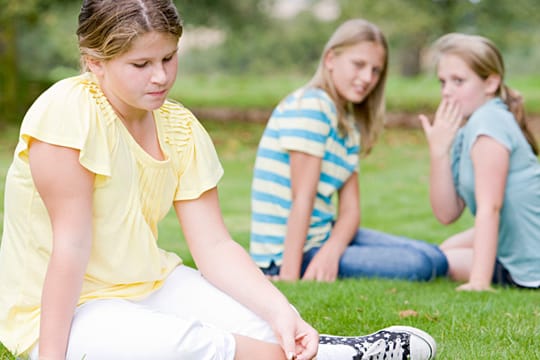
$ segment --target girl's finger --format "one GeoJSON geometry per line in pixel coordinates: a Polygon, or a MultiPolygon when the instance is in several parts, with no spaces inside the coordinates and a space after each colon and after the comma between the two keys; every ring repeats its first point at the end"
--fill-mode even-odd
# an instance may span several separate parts
{"type": "Polygon", "coordinates": [[[445,114],[447,110],[448,102],[446,99],[443,99],[436,110],[434,123],[436,123],[442,118],[444,118],[444,114],[445,114]]]}
{"type": "Polygon", "coordinates": [[[456,126],[453,127],[457,127],[460,125],[461,121],[461,111],[457,103],[452,103],[451,106],[451,110],[449,114],[452,124],[456,126]]]}
{"type": "Polygon", "coordinates": [[[428,117],[426,115],[422,114],[420,114],[419,117],[419,119],[423,128],[424,132],[427,133],[429,132],[432,126],[429,121],[428,117]]]}

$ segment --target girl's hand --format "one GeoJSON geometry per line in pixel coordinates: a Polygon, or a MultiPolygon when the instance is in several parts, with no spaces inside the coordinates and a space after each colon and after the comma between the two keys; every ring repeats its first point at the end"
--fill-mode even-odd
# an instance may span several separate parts
{"type": "Polygon", "coordinates": [[[440,157],[448,155],[454,138],[463,120],[463,116],[460,107],[454,102],[444,99],[443,99],[436,112],[433,124],[430,124],[429,119],[423,114],[419,115],[420,120],[429,144],[431,155],[435,157],[440,157]]]}
{"type": "Polygon", "coordinates": [[[321,248],[310,262],[301,280],[311,280],[323,282],[333,282],[337,279],[339,268],[339,261],[341,253],[337,252],[333,249],[327,243],[321,247],[321,248]]]}
{"type": "Polygon", "coordinates": [[[491,284],[481,284],[468,282],[468,283],[463,284],[456,288],[457,291],[492,291],[493,293],[494,289],[489,285],[491,284]]]}
{"type": "Polygon", "coordinates": [[[319,336],[316,330],[314,329],[307,323],[291,308],[290,316],[280,316],[274,326],[274,330],[286,355],[288,360],[309,360],[314,358],[317,353],[319,340],[319,336]]]}

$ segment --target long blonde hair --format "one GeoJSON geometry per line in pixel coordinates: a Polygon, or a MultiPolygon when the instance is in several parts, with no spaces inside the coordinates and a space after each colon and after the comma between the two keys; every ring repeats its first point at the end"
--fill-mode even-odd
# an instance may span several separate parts
{"type": "Polygon", "coordinates": [[[369,153],[376,141],[378,135],[383,126],[385,114],[385,104],[384,93],[387,74],[388,58],[388,47],[386,39],[380,29],[375,25],[363,19],[351,19],[341,24],[335,31],[326,44],[322,53],[317,70],[307,86],[316,87],[325,90],[334,101],[337,109],[339,130],[347,134],[351,129],[347,117],[351,115],[360,130],[362,141],[362,151],[364,155],[369,153]],[[384,65],[378,82],[374,88],[361,103],[343,103],[339,97],[328,70],[324,64],[325,58],[329,52],[342,48],[355,45],[361,42],[372,42],[380,45],[384,48],[385,54],[384,65]]]}
{"type": "Polygon", "coordinates": [[[134,40],[139,36],[152,31],[170,34],[179,39],[183,30],[181,19],[174,4],[171,0],[84,0],[79,15],[79,23],[77,33],[81,58],[81,67],[83,71],[87,71],[85,57],[89,56],[101,60],[108,60],[128,51],[134,40]]]}
{"type": "Polygon", "coordinates": [[[504,79],[505,71],[504,62],[500,52],[492,41],[484,37],[476,35],[470,35],[459,33],[451,33],[443,36],[435,42],[434,49],[437,56],[444,54],[451,54],[457,56],[461,59],[482,79],[486,79],[491,75],[498,75],[501,80],[495,95],[500,97],[506,104],[514,116],[520,128],[535,154],[538,155],[538,145],[526,119],[523,98],[520,93],[507,86],[504,79]]]}

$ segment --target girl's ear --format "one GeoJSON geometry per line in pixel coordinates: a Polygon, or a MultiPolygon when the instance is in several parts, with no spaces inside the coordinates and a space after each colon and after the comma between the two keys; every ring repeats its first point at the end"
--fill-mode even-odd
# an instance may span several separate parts
{"type": "Polygon", "coordinates": [[[324,61],[323,59],[324,66],[328,71],[332,71],[334,67],[334,60],[336,55],[334,51],[333,50],[329,50],[324,56],[324,61]]]}
{"type": "Polygon", "coordinates": [[[487,95],[494,95],[497,91],[501,85],[501,76],[497,74],[491,74],[486,78],[485,82],[486,86],[485,90],[487,95]]]}
{"type": "Polygon", "coordinates": [[[86,55],[85,59],[88,69],[97,76],[101,74],[103,70],[103,62],[100,60],[86,55]]]}

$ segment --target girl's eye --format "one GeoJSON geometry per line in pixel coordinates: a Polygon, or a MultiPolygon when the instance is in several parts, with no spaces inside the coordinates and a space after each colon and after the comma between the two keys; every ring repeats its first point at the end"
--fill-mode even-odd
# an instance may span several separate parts
{"type": "Polygon", "coordinates": [[[163,59],[164,62],[168,62],[172,60],[173,56],[171,56],[173,55],[169,56],[163,59]]]}
{"type": "Polygon", "coordinates": [[[454,80],[453,78],[453,82],[457,85],[461,85],[463,83],[463,79],[459,78],[455,78],[454,80]]]}
{"type": "Polygon", "coordinates": [[[145,63],[133,63],[132,65],[137,68],[144,68],[146,66],[147,62],[143,62],[145,63]]]}

